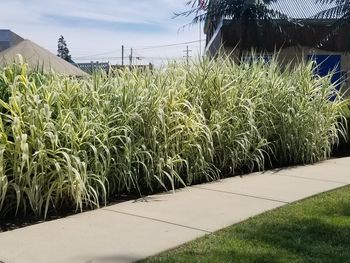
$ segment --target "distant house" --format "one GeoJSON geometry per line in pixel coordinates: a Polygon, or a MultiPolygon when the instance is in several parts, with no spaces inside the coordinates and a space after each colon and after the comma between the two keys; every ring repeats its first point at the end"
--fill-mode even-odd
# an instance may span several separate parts
{"type": "Polygon", "coordinates": [[[97,62],[90,61],[92,62],[82,63],[75,63],[76,66],[83,71],[90,74],[94,73],[96,71],[103,70],[107,72],[108,72],[111,66],[109,62],[103,62],[95,61],[97,62]]]}
{"type": "Polygon", "coordinates": [[[6,29],[0,29],[0,52],[2,52],[4,50],[14,46],[24,40],[24,39],[16,34],[10,30],[6,29]]]}
{"type": "Polygon", "coordinates": [[[151,62],[147,65],[131,65],[133,66],[127,65],[113,65],[108,62],[103,62],[95,61],[97,62],[90,61],[92,62],[82,63],[75,63],[76,66],[85,72],[91,74],[97,71],[102,70],[106,72],[108,72],[111,70],[115,70],[128,68],[131,70],[136,70],[134,69],[142,70],[149,69],[153,70],[154,66],[151,62]]]}
{"type": "MultiPolygon", "coordinates": [[[[317,70],[319,75],[325,75],[335,69],[335,73],[332,81],[337,82],[350,71],[350,57],[348,52],[350,51],[350,24],[345,24],[338,30],[334,33],[332,25],[336,20],[336,16],[330,19],[318,19],[315,15],[328,7],[319,4],[315,4],[315,0],[279,0],[269,6],[272,9],[288,15],[293,23],[283,20],[276,19],[273,23],[279,25],[274,27],[269,24],[259,23],[259,33],[252,28],[248,28],[246,40],[242,48],[244,51],[245,56],[249,56],[252,50],[264,54],[267,60],[271,54],[278,50],[280,60],[286,63],[304,60],[314,60],[319,66],[317,70]]],[[[222,46],[224,51],[232,52],[237,55],[237,50],[234,49],[239,45],[240,37],[240,28],[238,24],[228,19],[222,18],[215,21],[207,21],[206,34],[207,34],[206,53],[214,57],[222,46]]]]}

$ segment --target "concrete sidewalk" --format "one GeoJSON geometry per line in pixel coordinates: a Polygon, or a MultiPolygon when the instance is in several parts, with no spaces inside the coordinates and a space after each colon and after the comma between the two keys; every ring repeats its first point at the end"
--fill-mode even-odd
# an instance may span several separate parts
{"type": "Polygon", "coordinates": [[[237,177],[223,180],[218,182],[195,186],[180,190],[174,194],[170,193],[151,196],[141,200],[127,202],[97,210],[0,234],[0,262],[9,263],[48,263],[77,262],[92,263],[133,262],[175,247],[184,243],[264,212],[313,195],[350,184],[350,158],[329,160],[312,166],[304,166],[260,173],[256,173],[242,177],[237,177]]]}

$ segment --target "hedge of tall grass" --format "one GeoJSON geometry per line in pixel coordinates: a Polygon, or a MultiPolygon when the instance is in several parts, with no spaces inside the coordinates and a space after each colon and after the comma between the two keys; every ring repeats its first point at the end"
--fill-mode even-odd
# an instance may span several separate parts
{"type": "Polygon", "coordinates": [[[98,73],[89,78],[81,79],[28,71],[25,64],[8,67],[0,72],[1,111],[0,128],[0,209],[1,217],[27,213],[45,217],[48,213],[66,207],[73,207],[79,210],[103,205],[117,194],[128,193],[148,193],[165,189],[170,190],[182,186],[213,180],[247,171],[264,169],[269,166],[303,163],[313,163],[328,157],[333,146],[345,132],[340,109],[342,103],[339,97],[333,102],[327,99],[335,92],[328,78],[314,77],[311,63],[281,70],[276,62],[266,63],[259,61],[238,65],[224,57],[214,60],[205,59],[188,65],[173,63],[162,69],[146,70],[120,70],[110,74],[98,73]]]}

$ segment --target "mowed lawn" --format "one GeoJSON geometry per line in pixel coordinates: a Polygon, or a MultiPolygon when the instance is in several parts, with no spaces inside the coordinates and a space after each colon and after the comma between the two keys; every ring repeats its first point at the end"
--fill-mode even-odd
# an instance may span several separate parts
{"type": "Polygon", "coordinates": [[[143,262],[265,262],[350,262],[350,186],[310,198],[255,217],[226,229],[187,244],[179,248],[146,260],[143,262]]]}

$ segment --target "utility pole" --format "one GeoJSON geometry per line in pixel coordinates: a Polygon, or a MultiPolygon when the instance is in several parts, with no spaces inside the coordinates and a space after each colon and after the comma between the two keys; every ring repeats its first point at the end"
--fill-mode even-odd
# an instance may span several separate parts
{"type": "Polygon", "coordinates": [[[130,61],[130,66],[132,66],[133,62],[133,48],[131,48],[129,59],[130,61]]]}
{"type": "Polygon", "coordinates": [[[202,22],[200,19],[199,26],[199,49],[200,59],[202,56],[202,22]]]}
{"type": "Polygon", "coordinates": [[[124,66],[124,45],[122,45],[122,66],[124,66]]]}
{"type": "Polygon", "coordinates": [[[182,51],[185,53],[184,59],[185,57],[186,59],[187,64],[189,64],[189,59],[191,58],[190,53],[193,51],[191,50],[190,50],[188,45],[187,44],[186,50],[182,51]]]}

